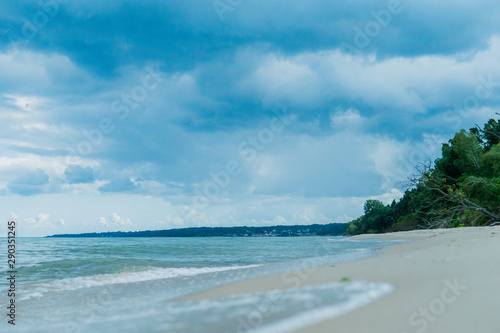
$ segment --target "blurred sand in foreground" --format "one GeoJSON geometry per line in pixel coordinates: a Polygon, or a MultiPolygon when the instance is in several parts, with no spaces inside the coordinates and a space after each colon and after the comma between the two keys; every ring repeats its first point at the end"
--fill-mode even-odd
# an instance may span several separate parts
{"type": "MultiPolygon", "coordinates": [[[[379,300],[338,317],[330,319],[296,331],[297,332],[331,332],[410,333],[415,332],[458,333],[463,332],[500,333],[500,227],[487,227],[427,230],[372,235],[352,236],[353,240],[371,238],[404,240],[409,242],[396,245],[384,250],[377,256],[366,259],[295,272],[301,279],[301,286],[337,282],[348,277],[351,281],[362,280],[394,283],[395,291],[379,300]]],[[[292,287],[284,282],[283,273],[244,281],[216,288],[184,298],[184,300],[195,300],[276,289],[284,289],[292,287]]]]}

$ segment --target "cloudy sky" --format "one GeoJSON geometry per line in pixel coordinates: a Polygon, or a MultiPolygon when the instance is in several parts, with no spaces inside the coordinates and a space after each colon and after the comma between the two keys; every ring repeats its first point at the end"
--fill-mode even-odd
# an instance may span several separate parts
{"type": "Polygon", "coordinates": [[[311,1],[267,0],[75,1],[65,0],[20,1],[0,3],[0,209],[3,220],[14,219],[19,222],[21,236],[41,236],[57,233],[158,229],[197,226],[300,224],[345,222],[362,214],[364,200],[375,197],[387,203],[402,196],[403,182],[418,161],[433,160],[440,155],[440,147],[455,131],[483,123],[500,110],[500,3],[496,0],[461,1],[400,0],[315,0],[311,1]]]}

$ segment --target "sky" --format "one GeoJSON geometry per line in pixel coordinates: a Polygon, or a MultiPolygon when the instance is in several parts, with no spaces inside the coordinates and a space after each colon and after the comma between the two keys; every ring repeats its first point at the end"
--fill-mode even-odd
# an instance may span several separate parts
{"type": "Polygon", "coordinates": [[[27,237],[66,233],[167,229],[180,227],[297,224],[347,222],[362,215],[364,201],[375,198],[387,204],[403,195],[406,180],[418,163],[439,158],[442,145],[459,129],[480,125],[500,111],[500,3],[496,0],[456,1],[404,0],[308,0],[220,0],[120,1],[24,0],[0,3],[0,219],[18,221],[18,235],[27,237]]]}

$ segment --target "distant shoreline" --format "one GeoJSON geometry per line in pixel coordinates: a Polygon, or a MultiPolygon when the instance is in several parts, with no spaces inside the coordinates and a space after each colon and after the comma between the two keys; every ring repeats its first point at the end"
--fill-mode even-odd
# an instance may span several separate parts
{"type": "Polygon", "coordinates": [[[117,231],[119,232],[110,232],[70,234],[57,234],[44,237],[49,238],[90,238],[147,237],[290,237],[313,236],[341,236],[346,234],[348,223],[332,223],[323,225],[318,224],[306,225],[282,225],[259,227],[236,226],[234,227],[195,227],[174,229],[160,230],[131,231],[127,232],[117,231]]]}

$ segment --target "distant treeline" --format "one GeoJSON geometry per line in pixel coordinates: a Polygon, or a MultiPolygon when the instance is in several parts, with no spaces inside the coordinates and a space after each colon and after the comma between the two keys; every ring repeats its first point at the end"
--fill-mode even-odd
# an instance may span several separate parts
{"type": "Polygon", "coordinates": [[[478,125],[468,131],[463,129],[442,146],[442,156],[435,161],[433,165],[429,162],[416,166],[416,173],[408,179],[408,189],[399,201],[394,201],[388,206],[377,200],[368,200],[364,207],[364,215],[349,223],[348,234],[352,235],[364,233],[378,233],[419,229],[459,227],[468,226],[491,226],[500,224],[500,122],[491,118],[481,129],[478,125]]]}
{"type": "Polygon", "coordinates": [[[348,224],[344,223],[331,223],[333,224],[321,225],[317,224],[309,225],[276,226],[260,227],[198,227],[162,230],[152,230],[129,232],[112,232],[52,235],[46,237],[91,237],[95,238],[118,237],[286,237],[309,236],[324,236],[328,235],[335,236],[346,234],[348,224]]]}

